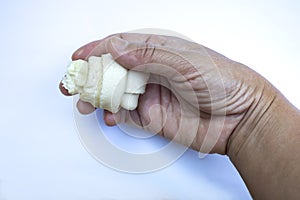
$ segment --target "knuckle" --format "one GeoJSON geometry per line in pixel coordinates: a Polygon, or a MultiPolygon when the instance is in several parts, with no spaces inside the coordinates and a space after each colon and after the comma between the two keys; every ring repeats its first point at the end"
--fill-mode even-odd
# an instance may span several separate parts
{"type": "Polygon", "coordinates": [[[152,62],[155,55],[156,49],[154,45],[150,43],[144,43],[140,45],[139,45],[136,51],[137,57],[143,61],[143,63],[148,63],[152,62]]]}

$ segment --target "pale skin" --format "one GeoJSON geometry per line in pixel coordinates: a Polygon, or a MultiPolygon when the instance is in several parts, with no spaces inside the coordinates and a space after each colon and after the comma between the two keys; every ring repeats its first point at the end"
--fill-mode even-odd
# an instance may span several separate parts
{"type": "MultiPolygon", "coordinates": [[[[80,48],[72,56],[73,60],[86,59],[90,56],[99,56],[110,52],[118,63],[127,68],[151,73],[150,82],[161,83],[166,87],[151,83],[147,85],[146,93],[140,97],[138,108],[133,111],[122,110],[115,114],[105,111],[104,118],[107,125],[113,126],[119,123],[129,123],[159,134],[172,140],[177,133],[181,136],[175,140],[198,151],[228,155],[231,160],[241,175],[254,199],[300,199],[300,113],[278,90],[259,74],[242,64],[231,60],[222,55],[199,44],[174,37],[142,34],[123,33],[109,36],[101,40],[95,41],[80,48]],[[215,133],[207,132],[209,127],[222,127],[215,133]],[[184,130],[177,131],[181,124],[184,130]],[[192,134],[190,130],[195,130],[192,134]]],[[[79,111],[85,114],[93,112],[95,108],[86,102],[79,101],[77,105],[79,111]]],[[[67,91],[60,84],[60,88],[63,94],[69,95],[67,91]]]]}

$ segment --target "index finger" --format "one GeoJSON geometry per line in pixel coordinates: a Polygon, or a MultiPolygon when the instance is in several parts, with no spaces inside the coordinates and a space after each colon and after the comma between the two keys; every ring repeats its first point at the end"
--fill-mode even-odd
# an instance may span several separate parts
{"type": "MultiPolygon", "coordinates": [[[[103,39],[91,42],[81,47],[73,53],[72,57],[72,61],[73,60],[81,59],[86,60],[91,56],[100,56],[103,54],[109,53],[107,47],[106,48],[107,43],[111,38],[115,37],[132,42],[151,43],[155,45],[164,46],[173,46],[177,44],[179,48],[183,46],[181,42],[180,41],[184,39],[182,39],[169,36],[157,35],[152,34],[130,33],[117,33],[119,34],[114,34],[107,37],[103,39]]],[[[176,45],[175,48],[177,48],[176,45]]]]}

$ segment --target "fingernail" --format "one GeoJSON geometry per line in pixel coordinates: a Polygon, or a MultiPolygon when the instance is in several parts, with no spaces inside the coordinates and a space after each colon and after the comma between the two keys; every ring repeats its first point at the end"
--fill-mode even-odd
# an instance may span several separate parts
{"type": "Polygon", "coordinates": [[[129,43],[128,42],[128,41],[121,39],[117,37],[113,37],[111,40],[111,44],[113,48],[117,51],[121,51],[125,50],[129,43]]]}
{"type": "Polygon", "coordinates": [[[79,49],[73,53],[72,58],[72,60],[82,59],[82,54],[84,53],[84,49],[81,48],[79,49]]]}
{"type": "Polygon", "coordinates": [[[76,53],[75,51],[76,56],[81,56],[83,52],[83,49],[79,49],[76,53]]]}

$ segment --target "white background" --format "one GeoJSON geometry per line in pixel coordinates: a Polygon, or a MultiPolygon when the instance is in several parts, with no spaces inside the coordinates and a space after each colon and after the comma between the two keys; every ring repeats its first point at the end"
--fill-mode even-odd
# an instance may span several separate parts
{"type": "MultiPolygon", "coordinates": [[[[160,0],[143,1],[139,0],[80,1],[72,0],[32,1],[1,0],[0,5],[0,56],[1,60],[0,85],[1,96],[0,105],[0,196],[0,200],[71,199],[81,200],[121,199],[250,199],[249,194],[237,172],[225,156],[212,155],[200,160],[195,151],[189,151],[171,166],[153,173],[138,175],[122,173],[103,166],[95,160],[85,151],[78,138],[73,120],[72,98],[63,97],[58,90],[58,84],[68,65],[72,52],[85,43],[101,38],[113,33],[142,28],[163,28],[182,33],[190,38],[254,69],[271,81],[293,104],[300,108],[299,76],[300,72],[299,60],[300,54],[300,13],[300,1],[295,0],[269,1],[253,0],[249,1],[219,0],[186,0],[182,1],[160,0]]],[[[118,136],[112,138],[126,147],[126,140],[118,140],[118,136]]],[[[119,130],[112,128],[111,133],[116,134],[119,130]]]]}

